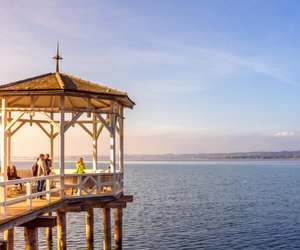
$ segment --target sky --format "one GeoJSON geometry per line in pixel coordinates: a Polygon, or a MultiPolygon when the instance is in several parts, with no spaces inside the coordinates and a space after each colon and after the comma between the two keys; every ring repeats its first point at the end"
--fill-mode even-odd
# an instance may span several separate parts
{"type": "MultiPolygon", "coordinates": [[[[78,1],[0,0],[0,83],[7,83],[54,71],[54,63],[51,58],[55,55],[56,41],[60,41],[61,56],[63,57],[60,68],[62,72],[125,91],[136,104],[133,110],[125,110],[125,153],[131,154],[198,153],[300,150],[300,59],[300,2],[289,0],[256,1],[208,0],[158,0],[94,1],[90,0],[78,1]]],[[[18,155],[30,154],[36,151],[44,140],[43,134],[31,128],[24,128],[24,132],[12,139],[15,146],[13,154],[18,155]],[[23,146],[28,140],[35,141],[28,146],[23,146]]],[[[91,139],[81,131],[76,130],[68,138],[67,154],[89,154],[91,150],[91,139]]],[[[48,151],[48,143],[43,143],[42,150],[48,151]]]]}

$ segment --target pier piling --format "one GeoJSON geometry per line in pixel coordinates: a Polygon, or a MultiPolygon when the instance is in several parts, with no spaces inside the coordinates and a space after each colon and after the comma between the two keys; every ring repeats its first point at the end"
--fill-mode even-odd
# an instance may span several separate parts
{"type": "Polygon", "coordinates": [[[60,250],[65,250],[67,249],[66,234],[67,234],[66,229],[66,213],[60,210],[57,210],[57,249],[60,250]]]}
{"type": "Polygon", "coordinates": [[[14,228],[13,228],[6,230],[4,233],[4,240],[8,241],[7,242],[7,250],[14,250],[14,228]]]}
{"type": "Polygon", "coordinates": [[[38,250],[38,228],[36,227],[24,227],[24,231],[25,245],[25,250],[38,250]]]}
{"type": "Polygon", "coordinates": [[[86,240],[88,246],[94,242],[94,213],[93,208],[88,208],[86,212],[86,240]]]}
{"type": "Polygon", "coordinates": [[[121,250],[122,248],[122,222],[123,212],[122,208],[115,208],[114,211],[114,244],[115,250],[121,250]]]}
{"type": "Polygon", "coordinates": [[[110,212],[110,208],[102,208],[102,215],[103,233],[103,250],[111,250],[111,221],[110,212]]]}

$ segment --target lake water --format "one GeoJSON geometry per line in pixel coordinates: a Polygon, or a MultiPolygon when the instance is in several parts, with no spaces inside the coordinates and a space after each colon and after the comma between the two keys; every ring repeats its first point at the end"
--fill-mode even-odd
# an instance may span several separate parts
{"type": "MultiPolygon", "coordinates": [[[[123,249],[147,249],[213,249],[300,249],[300,160],[258,160],[256,161],[214,161],[192,162],[143,162],[127,163],[125,173],[125,194],[134,195],[134,202],[128,204],[124,210],[123,225],[123,249]]],[[[69,249],[85,249],[85,213],[68,213],[68,236],[67,240],[69,249]]],[[[102,249],[101,211],[95,208],[95,240],[94,249],[102,249]]],[[[19,227],[16,231],[16,249],[24,249],[23,231],[19,227]]],[[[41,249],[46,249],[44,231],[39,229],[40,239],[39,244],[41,249]]],[[[53,249],[56,249],[56,241],[54,240],[53,249]]],[[[69,167],[73,164],[69,163],[69,167]]]]}

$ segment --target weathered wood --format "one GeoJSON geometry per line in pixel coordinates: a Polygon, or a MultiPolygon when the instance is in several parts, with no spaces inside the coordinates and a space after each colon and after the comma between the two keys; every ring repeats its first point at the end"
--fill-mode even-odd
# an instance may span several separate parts
{"type": "Polygon", "coordinates": [[[67,248],[67,241],[66,243],[67,236],[66,219],[66,213],[59,210],[57,212],[57,249],[60,250],[66,250],[67,248]]]}
{"type": "Polygon", "coordinates": [[[18,226],[23,227],[55,227],[57,224],[56,217],[54,216],[40,216],[32,220],[27,222],[20,225],[18,226]]]}
{"type": "Polygon", "coordinates": [[[14,228],[11,228],[7,230],[4,233],[4,239],[7,243],[7,248],[5,249],[10,250],[14,250],[14,228]]]}
{"type": "Polygon", "coordinates": [[[1,117],[1,173],[3,173],[5,172],[5,168],[4,170],[7,160],[7,135],[5,130],[6,130],[7,117],[6,112],[6,99],[4,98],[2,98],[2,102],[1,117]]]}
{"type": "Polygon", "coordinates": [[[133,202],[133,195],[124,195],[118,199],[121,201],[128,202],[133,202]]]}
{"type": "Polygon", "coordinates": [[[102,215],[103,233],[103,250],[111,250],[111,224],[110,209],[108,208],[102,208],[102,215]]]}
{"type": "Polygon", "coordinates": [[[38,250],[38,228],[34,227],[25,227],[24,230],[25,248],[25,250],[38,250]]]}
{"type": "MultiPolygon", "coordinates": [[[[60,185],[62,189],[60,193],[61,198],[63,198],[65,196],[64,187],[64,179],[63,174],[64,176],[65,162],[65,133],[64,128],[65,128],[64,124],[65,120],[65,113],[64,109],[65,107],[64,100],[64,96],[60,96],[60,107],[61,111],[60,118],[60,125],[59,129],[60,133],[60,160],[59,164],[60,170],[60,175],[63,177],[60,177],[60,185]]],[[[54,126],[57,125],[54,121],[54,126]]]]}
{"type": "Polygon", "coordinates": [[[0,250],[7,250],[8,249],[7,246],[7,241],[5,240],[0,240],[0,250]]]}
{"type": "MultiPolygon", "coordinates": [[[[46,236],[47,244],[50,245],[52,241],[52,227],[47,227],[46,230],[46,236]]],[[[52,216],[52,212],[51,212],[47,214],[49,215],[47,216],[52,216]]],[[[55,225],[57,225],[56,220],[55,218],[55,225]]]]}
{"type": "Polygon", "coordinates": [[[97,119],[96,114],[93,114],[93,170],[96,171],[97,169],[97,164],[98,166],[97,159],[97,141],[98,143],[97,136],[97,119]]]}
{"type": "Polygon", "coordinates": [[[86,212],[86,241],[88,245],[93,243],[94,241],[94,212],[93,208],[91,208],[87,211],[86,212]]]}
{"type": "Polygon", "coordinates": [[[123,212],[122,208],[115,208],[114,211],[114,244],[115,250],[121,250],[122,248],[122,224],[123,212]]]}

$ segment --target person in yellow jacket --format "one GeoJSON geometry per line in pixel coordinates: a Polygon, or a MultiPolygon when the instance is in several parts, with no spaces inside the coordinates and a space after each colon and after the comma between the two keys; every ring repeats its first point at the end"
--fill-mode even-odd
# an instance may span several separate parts
{"type": "Polygon", "coordinates": [[[83,158],[79,158],[79,159],[76,164],[77,173],[79,174],[84,173],[85,173],[86,166],[85,165],[83,161],[83,158]]]}

